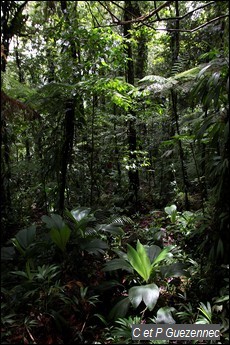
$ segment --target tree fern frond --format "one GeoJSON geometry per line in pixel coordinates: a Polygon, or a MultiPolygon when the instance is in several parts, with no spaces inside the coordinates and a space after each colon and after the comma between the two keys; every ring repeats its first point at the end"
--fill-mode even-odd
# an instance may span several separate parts
{"type": "Polygon", "coordinates": [[[184,71],[188,68],[189,59],[189,55],[190,54],[186,53],[182,56],[179,56],[177,61],[175,61],[172,67],[171,76],[173,76],[184,71]]]}

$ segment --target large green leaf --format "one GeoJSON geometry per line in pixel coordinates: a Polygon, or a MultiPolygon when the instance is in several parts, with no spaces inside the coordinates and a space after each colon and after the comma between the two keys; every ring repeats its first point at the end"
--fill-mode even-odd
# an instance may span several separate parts
{"type": "Polygon", "coordinates": [[[154,260],[152,264],[152,267],[154,267],[158,266],[159,263],[168,257],[168,254],[170,250],[170,247],[165,247],[154,260]]]}
{"type": "Polygon", "coordinates": [[[127,313],[130,306],[130,301],[129,297],[124,297],[113,307],[108,316],[109,319],[113,319],[114,320],[118,318],[124,318],[127,313]]]}
{"type": "Polygon", "coordinates": [[[139,240],[137,242],[137,247],[136,245],[137,251],[137,252],[139,255],[144,266],[145,268],[146,266],[146,270],[150,272],[151,270],[151,265],[150,260],[147,254],[145,247],[141,244],[139,240]]]}
{"type": "Polygon", "coordinates": [[[36,234],[36,227],[37,226],[33,225],[28,228],[20,230],[15,236],[12,240],[12,242],[13,244],[22,255],[25,256],[27,252],[27,250],[31,245],[34,242],[36,234]]]}
{"type": "Polygon", "coordinates": [[[81,239],[80,243],[80,247],[82,250],[86,250],[88,253],[95,254],[99,254],[99,253],[103,254],[105,249],[108,249],[108,244],[102,240],[97,238],[89,239],[91,238],[83,238],[85,239],[81,239]]]}
{"type": "Polygon", "coordinates": [[[88,217],[91,211],[91,208],[83,207],[79,207],[73,210],[71,210],[71,213],[75,219],[76,220],[79,222],[80,221],[84,218],[88,217]]]}
{"type": "Polygon", "coordinates": [[[146,251],[151,263],[153,263],[153,261],[157,258],[160,253],[162,249],[159,246],[155,245],[147,246],[147,244],[145,247],[146,251]]]}
{"type": "Polygon", "coordinates": [[[107,225],[103,225],[99,228],[103,231],[108,232],[114,235],[115,236],[121,236],[125,234],[123,230],[120,226],[120,224],[116,223],[112,223],[107,225]]]}
{"type": "Polygon", "coordinates": [[[177,214],[177,206],[173,204],[173,205],[165,207],[164,209],[167,214],[170,215],[171,221],[173,223],[175,223],[177,214]]]}
{"type": "Polygon", "coordinates": [[[150,276],[152,267],[151,266],[149,258],[147,254],[143,245],[138,240],[137,245],[137,250],[134,249],[131,245],[127,244],[128,249],[127,252],[127,256],[129,261],[132,266],[143,279],[147,282],[150,276]]]}
{"type": "Polygon", "coordinates": [[[21,230],[15,235],[15,237],[23,249],[25,249],[34,241],[36,233],[36,227],[37,226],[33,225],[28,228],[21,230]]]}
{"type": "Polygon", "coordinates": [[[113,250],[119,257],[120,258],[121,258],[128,261],[128,258],[127,253],[124,252],[118,248],[114,248],[113,250]]]}
{"type": "Polygon", "coordinates": [[[157,311],[157,315],[155,319],[155,322],[158,324],[175,324],[176,322],[172,316],[172,312],[175,311],[175,308],[166,306],[161,308],[157,311]]]}
{"type": "Polygon", "coordinates": [[[62,229],[52,228],[50,232],[50,236],[52,240],[63,253],[66,249],[66,246],[70,236],[71,232],[67,225],[66,225],[61,228],[62,229]]]}
{"type": "Polygon", "coordinates": [[[51,216],[50,217],[46,215],[42,216],[41,218],[44,223],[46,223],[47,228],[51,229],[53,228],[57,229],[61,229],[63,228],[65,224],[61,216],[57,214],[51,214],[51,216]]]}
{"type": "Polygon", "coordinates": [[[151,284],[140,286],[135,286],[129,289],[129,298],[134,308],[137,308],[141,302],[142,300],[150,311],[155,307],[155,306],[159,297],[159,289],[156,284],[153,283],[151,284]]]}
{"type": "Polygon", "coordinates": [[[187,271],[186,270],[188,266],[187,264],[179,262],[177,262],[165,266],[161,266],[160,269],[161,272],[163,277],[165,278],[168,277],[177,277],[184,276],[189,277],[190,275],[191,274],[187,271]]]}
{"type": "Polygon", "coordinates": [[[86,235],[86,229],[90,222],[97,220],[91,212],[91,208],[81,207],[79,207],[71,211],[71,215],[72,215],[74,219],[74,223],[75,235],[77,235],[79,231],[81,233],[81,237],[85,237],[86,235]]]}
{"type": "Polygon", "coordinates": [[[177,210],[177,206],[173,204],[173,205],[165,207],[164,209],[166,213],[170,215],[177,210]]]}
{"type": "Polygon", "coordinates": [[[105,264],[105,268],[104,266],[103,271],[111,271],[121,269],[127,271],[131,273],[133,273],[133,270],[130,264],[125,260],[121,258],[115,258],[105,264]]]}

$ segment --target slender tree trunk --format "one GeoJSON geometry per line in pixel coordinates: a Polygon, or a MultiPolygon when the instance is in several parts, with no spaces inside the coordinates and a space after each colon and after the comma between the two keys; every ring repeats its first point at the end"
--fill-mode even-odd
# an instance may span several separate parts
{"type": "Polygon", "coordinates": [[[195,166],[197,177],[199,185],[199,188],[201,192],[201,203],[203,215],[205,213],[204,206],[204,202],[203,189],[203,185],[200,174],[198,164],[195,153],[194,147],[192,143],[190,143],[191,150],[195,166]]]}
{"type": "Polygon", "coordinates": [[[94,147],[94,132],[95,114],[96,97],[97,96],[93,95],[92,100],[92,108],[91,127],[91,143],[90,162],[90,204],[92,207],[93,203],[93,193],[95,185],[95,176],[93,166],[94,168],[94,154],[95,156],[94,147]]]}
{"type": "Polygon", "coordinates": [[[54,81],[55,79],[55,66],[49,49],[47,49],[46,54],[47,61],[48,65],[49,72],[48,73],[48,83],[50,83],[54,81]]]}
{"type": "MultiPolygon", "coordinates": [[[[207,198],[208,193],[207,190],[207,185],[206,180],[207,182],[206,175],[206,144],[202,143],[201,144],[201,176],[203,177],[202,188],[202,195],[204,199],[207,198]]],[[[208,111],[207,106],[204,111],[205,111],[204,116],[205,120],[206,119],[208,115],[208,111]]]]}
{"type": "Polygon", "coordinates": [[[46,173],[44,172],[43,165],[43,157],[42,138],[42,129],[40,129],[40,131],[36,136],[35,129],[33,128],[34,137],[35,139],[34,143],[35,147],[35,154],[37,158],[40,163],[40,169],[39,173],[40,179],[42,185],[41,196],[38,201],[37,204],[39,209],[40,209],[46,213],[48,212],[48,201],[46,189],[46,173]]]}
{"type": "MultiPolygon", "coordinates": [[[[189,201],[188,197],[189,183],[187,171],[185,163],[185,159],[184,152],[181,140],[179,138],[178,140],[178,144],[179,152],[181,167],[183,181],[185,200],[185,207],[188,211],[189,209],[189,201]]],[[[180,42],[180,35],[179,31],[174,31],[172,34],[171,39],[172,64],[172,65],[177,61],[179,56],[180,42]]],[[[173,119],[176,126],[176,131],[179,136],[180,134],[179,120],[178,111],[178,98],[177,91],[171,89],[172,109],[173,119]]],[[[179,17],[179,11],[178,0],[176,0],[175,3],[175,11],[176,17],[179,17]]],[[[175,30],[179,30],[179,20],[175,19],[175,30]]]]}
{"type": "Polygon", "coordinates": [[[4,112],[2,108],[1,111],[1,136],[0,134],[1,146],[2,152],[3,154],[1,162],[1,219],[9,218],[8,217],[11,211],[11,197],[10,184],[11,176],[10,155],[10,145],[8,136],[6,128],[6,125],[4,117],[4,112]]]}
{"type": "Polygon", "coordinates": [[[66,182],[68,165],[70,161],[72,151],[74,134],[74,129],[75,109],[74,104],[72,100],[66,101],[65,119],[64,123],[65,127],[64,134],[64,142],[60,159],[61,159],[60,181],[59,194],[58,209],[59,213],[63,213],[64,208],[65,196],[66,182]]]}
{"type": "MultiPolygon", "coordinates": [[[[61,153],[60,160],[59,194],[58,197],[58,210],[61,215],[64,211],[65,205],[65,193],[67,182],[67,176],[68,166],[70,162],[73,145],[74,136],[75,128],[75,104],[74,99],[69,99],[66,103],[65,108],[64,131],[64,141],[61,153]]],[[[74,39],[69,39],[69,44],[71,53],[71,57],[75,62],[77,58],[77,53],[74,39]]],[[[66,21],[70,24],[67,6],[67,1],[61,1],[61,7],[63,15],[66,21]]]]}
{"type": "MultiPolygon", "coordinates": [[[[59,198],[58,207],[59,213],[62,213],[64,209],[65,197],[65,191],[67,183],[66,179],[67,177],[68,167],[70,164],[74,138],[75,130],[75,114],[81,118],[84,111],[84,107],[82,97],[78,95],[70,99],[66,103],[65,115],[64,126],[65,129],[64,134],[64,141],[61,155],[60,160],[60,164],[61,168],[60,175],[59,198]]],[[[70,56],[72,60],[80,65],[81,63],[81,57],[80,46],[79,42],[74,37],[69,38],[70,56]]],[[[64,17],[69,26],[71,27],[71,23],[69,18],[69,14],[67,6],[67,1],[61,1],[61,9],[64,17]]],[[[77,19],[77,7],[78,1],[74,1],[75,6],[74,11],[77,19]]],[[[75,82],[80,81],[80,77],[76,78],[75,82]]]]}
{"type": "MultiPolygon", "coordinates": [[[[121,187],[121,170],[120,157],[118,143],[117,135],[116,130],[116,121],[114,124],[114,140],[115,150],[114,148],[115,154],[115,159],[117,170],[118,175],[117,182],[117,191],[120,191],[121,187]]],[[[115,104],[114,103],[113,110],[113,114],[115,115],[115,119],[117,114],[117,109],[115,104]]]]}
{"type": "MultiPolygon", "coordinates": [[[[185,198],[185,206],[186,210],[189,210],[189,202],[188,195],[189,187],[189,183],[186,166],[185,163],[184,151],[182,145],[182,143],[180,139],[178,139],[178,144],[179,152],[181,167],[183,181],[185,198]]],[[[171,92],[172,102],[172,106],[173,114],[176,126],[176,129],[177,135],[180,135],[179,121],[177,107],[177,103],[178,99],[177,92],[176,92],[172,90],[171,92]]]]}
{"type": "MultiPolygon", "coordinates": [[[[137,156],[136,154],[137,146],[136,120],[136,115],[134,111],[130,110],[131,116],[132,114],[132,119],[128,121],[128,140],[129,158],[130,162],[135,164],[137,156]]],[[[124,36],[127,40],[127,47],[126,51],[128,60],[127,62],[126,75],[126,81],[132,85],[134,85],[134,69],[132,49],[131,42],[130,43],[131,35],[131,25],[132,24],[128,23],[124,25],[124,36]]],[[[129,169],[128,173],[130,190],[134,196],[134,201],[136,205],[138,201],[139,183],[139,175],[137,167],[134,166],[129,169]]],[[[127,21],[131,19],[133,10],[131,1],[125,1],[124,20],[127,21]]]]}
{"type": "Polygon", "coordinates": [[[19,81],[20,83],[24,83],[25,82],[24,73],[22,69],[20,56],[19,53],[19,48],[18,37],[17,39],[17,44],[15,48],[15,57],[16,63],[18,70],[19,81]]]}

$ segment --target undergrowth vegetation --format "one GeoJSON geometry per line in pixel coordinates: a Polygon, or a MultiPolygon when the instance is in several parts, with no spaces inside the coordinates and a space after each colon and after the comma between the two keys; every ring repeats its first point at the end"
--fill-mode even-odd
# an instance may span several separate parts
{"type": "MultiPolygon", "coordinates": [[[[229,344],[229,213],[230,195],[229,172],[229,7],[227,1],[3,1],[1,5],[1,170],[0,182],[1,244],[1,344],[132,344],[131,329],[133,324],[185,324],[220,325],[220,344],[229,344]]],[[[181,344],[180,340],[170,339],[168,344],[181,344]]],[[[155,340],[148,343],[164,344],[168,341],[155,340]]],[[[202,344],[215,342],[203,340],[202,344]]]]}
{"type": "Polygon", "coordinates": [[[201,212],[178,212],[176,205],[169,205],[162,211],[151,211],[145,218],[139,214],[135,214],[132,218],[120,215],[104,218],[101,210],[79,207],[71,211],[66,210],[63,217],[57,214],[43,215],[39,224],[20,230],[8,241],[8,245],[2,248],[2,295],[1,312],[2,332],[1,337],[2,343],[69,343],[132,343],[131,336],[132,324],[151,323],[221,324],[221,343],[228,343],[228,314],[229,310],[228,287],[228,265],[219,266],[219,272],[212,272],[209,261],[197,253],[205,243],[200,242],[196,249],[191,244],[202,220],[201,212]],[[219,284],[211,283],[211,279],[220,280],[219,284]]]}

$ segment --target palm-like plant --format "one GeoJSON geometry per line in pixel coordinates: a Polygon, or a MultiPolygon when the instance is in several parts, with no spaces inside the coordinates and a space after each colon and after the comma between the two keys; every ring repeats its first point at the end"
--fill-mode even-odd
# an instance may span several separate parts
{"type": "Polygon", "coordinates": [[[131,303],[135,309],[138,307],[142,301],[150,311],[153,310],[158,300],[160,292],[159,287],[154,282],[155,276],[159,271],[164,276],[178,276],[187,274],[183,265],[181,266],[176,263],[164,266],[161,263],[172,257],[171,247],[166,247],[163,249],[155,245],[147,246],[149,245],[142,245],[138,239],[136,249],[128,244],[127,247],[127,254],[119,250],[115,251],[119,257],[107,262],[104,268],[105,271],[111,271],[119,269],[123,269],[133,276],[135,272],[139,275],[137,277],[143,284],[130,287],[128,291],[127,297],[125,297],[114,306],[111,313],[113,317],[118,316],[120,311],[122,312],[122,316],[124,317],[131,303]]]}

